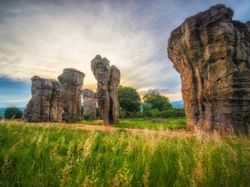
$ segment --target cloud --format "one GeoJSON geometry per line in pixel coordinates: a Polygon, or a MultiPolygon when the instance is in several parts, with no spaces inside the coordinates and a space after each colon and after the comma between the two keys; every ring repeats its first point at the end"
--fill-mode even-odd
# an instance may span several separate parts
{"type": "Polygon", "coordinates": [[[10,100],[5,100],[5,103],[10,105],[19,103],[26,102],[26,99],[8,99],[10,100]]]}
{"type": "MultiPolygon", "coordinates": [[[[1,63],[0,75],[26,80],[28,80],[34,75],[38,75],[48,78],[55,78],[62,72],[63,68],[72,67],[76,68],[86,73],[85,84],[88,87],[94,87],[96,81],[95,80],[90,69],[90,61],[97,53],[107,57],[111,63],[116,65],[121,69],[122,75],[121,83],[125,85],[132,85],[137,88],[142,88],[156,86],[161,86],[158,81],[167,81],[170,77],[162,74],[162,78],[156,78],[164,68],[168,72],[167,58],[164,51],[156,52],[159,46],[157,37],[147,26],[153,16],[148,16],[149,19],[142,20],[137,14],[138,7],[131,1],[124,7],[119,4],[114,4],[110,2],[99,3],[86,2],[71,4],[65,1],[61,4],[52,5],[49,3],[45,4],[29,3],[12,5],[3,11],[4,17],[1,18],[0,27],[1,27],[0,38],[2,47],[0,49],[0,65],[1,63]],[[159,52],[163,53],[164,59],[157,58],[159,52]]],[[[177,75],[172,68],[169,72],[177,75]]]]}
{"type": "Polygon", "coordinates": [[[1,98],[0,107],[9,107],[13,106],[22,107],[26,105],[29,99],[29,97],[18,98],[18,96],[14,98],[10,98],[10,96],[8,97],[0,97],[1,98]]]}
{"type": "Polygon", "coordinates": [[[0,75],[9,77],[15,79],[20,79],[28,81],[34,75],[38,75],[42,77],[56,79],[63,69],[69,67],[76,68],[84,72],[86,76],[84,81],[85,87],[95,89],[96,83],[90,68],[90,61],[97,53],[107,57],[111,62],[121,69],[122,77],[121,84],[135,87],[140,91],[151,89],[159,89],[166,88],[171,91],[163,93],[173,98],[181,99],[180,88],[180,81],[179,76],[166,56],[167,40],[171,31],[184,21],[185,18],[205,9],[214,4],[221,2],[234,6],[237,18],[246,18],[247,11],[249,12],[249,5],[248,1],[241,1],[239,5],[231,1],[209,1],[205,4],[204,1],[193,0],[188,3],[183,0],[171,0],[167,1],[161,0],[143,1],[139,0],[117,1],[113,0],[107,1],[88,0],[82,1],[78,0],[70,1],[37,1],[22,0],[18,1],[0,1],[0,38],[1,43],[0,52],[0,75]]]}

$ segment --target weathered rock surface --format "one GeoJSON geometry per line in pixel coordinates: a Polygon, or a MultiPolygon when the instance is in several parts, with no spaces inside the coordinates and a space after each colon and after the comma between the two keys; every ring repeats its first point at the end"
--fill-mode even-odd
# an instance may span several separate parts
{"type": "Polygon", "coordinates": [[[114,66],[110,66],[109,61],[106,57],[102,58],[99,54],[91,61],[91,68],[94,75],[97,81],[97,100],[103,119],[104,125],[106,125],[118,123],[119,119],[119,106],[117,90],[120,82],[120,73],[119,69],[114,66]]]}
{"type": "Polygon", "coordinates": [[[84,118],[89,119],[95,120],[96,118],[96,105],[97,103],[95,91],[94,93],[92,90],[88,89],[84,89],[82,93],[83,95],[83,106],[84,110],[83,114],[84,118]]]}
{"type": "Polygon", "coordinates": [[[180,73],[182,84],[182,93],[185,104],[185,110],[189,126],[204,130],[214,130],[222,132],[235,132],[248,133],[250,128],[250,42],[249,23],[245,24],[238,21],[232,20],[233,12],[231,9],[223,5],[216,5],[207,10],[196,15],[188,18],[177,28],[172,32],[168,42],[168,55],[173,63],[176,70],[180,73]]]}
{"type": "Polygon", "coordinates": [[[115,124],[119,122],[119,106],[118,93],[118,89],[120,82],[120,71],[116,66],[112,65],[110,69],[110,82],[109,89],[110,99],[111,107],[112,107],[110,111],[112,117],[110,122],[111,124],[115,124]]]}
{"type": "Polygon", "coordinates": [[[31,79],[32,81],[32,97],[30,101],[28,103],[25,109],[24,114],[24,119],[31,122],[43,122],[50,121],[57,122],[62,120],[62,114],[63,110],[62,108],[60,98],[61,100],[61,88],[59,82],[55,80],[44,79],[37,76],[35,76],[31,79]]]}
{"type": "Polygon", "coordinates": [[[59,82],[61,83],[62,93],[62,100],[64,112],[63,113],[63,120],[68,121],[77,121],[81,119],[81,97],[83,84],[83,80],[85,76],[85,74],[75,69],[69,68],[63,70],[63,73],[59,76],[58,77],[59,82]]]}

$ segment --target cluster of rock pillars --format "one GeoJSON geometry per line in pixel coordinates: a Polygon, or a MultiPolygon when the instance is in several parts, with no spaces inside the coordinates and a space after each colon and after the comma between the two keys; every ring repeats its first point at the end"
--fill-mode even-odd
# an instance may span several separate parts
{"type": "Polygon", "coordinates": [[[85,117],[89,119],[96,119],[96,108],[97,102],[100,109],[101,114],[104,120],[104,124],[107,125],[117,123],[119,119],[118,87],[120,82],[120,70],[114,66],[110,66],[108,58],[103,58],[98,54],[91,62],[91,68],[97,81],[97,93],[95,93],[91,90],[87,89],[83,89],[83,82],[85,75],[84,73],[75,69],[67,68],[69,69],[64,69],[62,74],[58,76],[58,80],[45,79],[35,76],[32,79],[32,97],[25,108],[24,115],[24,120],[31,122],[56,122],[65,121],[67,122],[78,121],[85,117]],[[83,115],[81,111],[82,102],[81,101],[83,97],[83,115]]]}
{"type": "MultiPolygon", "coordinates": [[[[168,56],[181,76],[182,88],[182,93],[184,101],[184,106],[187,119],[187,123],[190,128],[206,131],[212,131],[249,134],[250,125],[250,22],[244,23],[238,21],[232,20],[233,14],[233,10],[221,4],[219,4],[186,19],[180,26],[173,30],[168,41],[168,56]]],[[[81,104],[80,100],[83,92],[85,110],[85,114],[95,118],[95,99],[97,99],[105,125],[106,124],[118,123],[118,118],[119,104],[117,94],[117,89],[120,79],[120,71],[114,66],[110,67],[107,59],[98,55],[91,61],[91,67],[98,84],[96,95],[90,90],[81,90],[83,83],[84,74],[74,69],[65,69],[62,75],[58,76],[59,81],[42,79],[36,76],[32,78],[32,98],[25,111],[25,118],[29,121],[43,121],[78,120],[81,118],[80,111],[81,104]]]]}

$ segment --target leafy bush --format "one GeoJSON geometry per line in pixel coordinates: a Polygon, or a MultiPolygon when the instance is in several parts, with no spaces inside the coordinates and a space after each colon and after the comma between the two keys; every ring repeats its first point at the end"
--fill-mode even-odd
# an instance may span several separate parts
{"type": "Polygon", "coordinates": [[[4,113],[5,120],[6,119],[20,119],[22,116],[22,112],[19,108],[15,107],[9,107],[8,109],[7,107],[4,113]]]}
{"type": "Polygon", "coordinates": [[[161,118],[180,117],[184,117],[185,115],[183,109],[177,109],[173,108],[168,98],[164,96],[154,92],[145,94],[143,98],[144,99],[144,103],[140,104],[140,97],[136,89],[130,87],[126,87],[120,86],[119,89],[119,93],[120,113],[120,117],[121,119],[130,118],[161,118]]]}
{"type": "Polygon", "coordinates": [[[148,107],[145,105],[143,116],[146,118],[165,118],[180,117],[184,117],[185,115],[184,110],[182,109],[176,109],[172,108],[162,111],[157,110],[159,109],[152,109],[149,107],[148,107]]]}
{"type": "Polygon", "coordinates": [[[143,117],[146,118],[163,118],[180,117],[184,117],[185,115],[184,110],[182,109],[177,109],[173,108],[169,101],[169,100],[167,97],[163,96],[158,93],[149,93],[144,96],[143,113],[143,117]]]}
{"type": "Polygon", "coordinates": [[[175,109],[176,111],[176,117],[184,117],[185,116],[185,112],[183,108],[179,108],[181,109],[175,109]]]}
{"type": "Polygon", "coordinates": [[[120,107],[121,108],[120,111],[121,117],[125,118],[130,117],[135,117],[135,113],[139,112],[140,108],[140,97],[136,89],[132,88],[133,87],[128,87],[120,86],[118,90],[119,101],[120,107]]]}
{"type": "Polygon", "coordinates": [[[120,114],[120,119],[136,118],[140,118],[144,117],[142,112],[139,111],[133,112],[126,111],[122,109],[120,109],[119,116],[120,114]]]}
{"type": "Polygon", "coordinates": [[[156,110],[162,111],[167,110],[172,108],[172,106],[168,98],[164,96],[159,94],[160,93],[151,92],[153,93],[148,93],[144,95],[143,100],[144,100],[144,104],[148,105],[151,109],[158,109],[156,110]]]}

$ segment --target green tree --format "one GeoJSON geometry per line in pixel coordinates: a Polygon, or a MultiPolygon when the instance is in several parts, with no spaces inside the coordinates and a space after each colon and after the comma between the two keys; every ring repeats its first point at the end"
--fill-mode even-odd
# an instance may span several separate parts
{"type": "Polygon", "coordinates": [[[19,108],[15,107],[9,107],[8,109],[7,107],[4,113],[5,120],[6,119],[18,119],[22,117],[22,112],[19,108]]]}
{"type": "Polygon", "coordinates": [[[148,93],[144,95],[143,100],[144,100],[144,104],[148,106],[148,107],[152,109],[156,109],[160,111],[164,111],[167,110],[172,109],[172,106],[168,98],[159,94],[160,93],[151,92],[153,93],[148,93]]]}
{"type": "Polygon", "coordinates": [[[131,87],[128,87],[120,86],[118,90],[119,102],[122,114],[123,113],[125,112],[125,115],[130,113],[131,114],[140,110],[140,97],[136,89],[131,87]]]}

